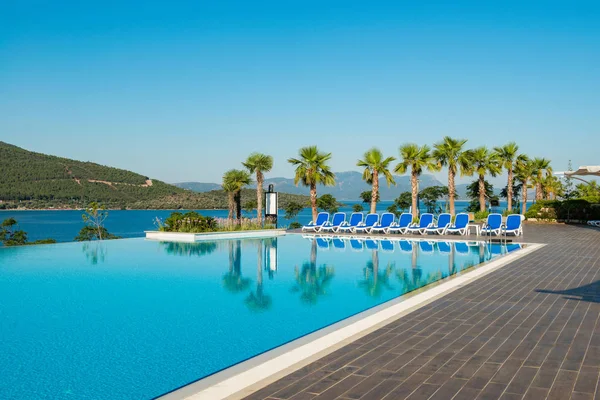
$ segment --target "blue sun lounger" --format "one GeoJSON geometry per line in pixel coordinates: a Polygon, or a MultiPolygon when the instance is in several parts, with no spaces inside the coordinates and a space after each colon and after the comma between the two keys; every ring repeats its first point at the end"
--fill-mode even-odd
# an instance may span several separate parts
{"type": "Polygon", "coordinates": [[[490,234],[500,235],[503,228],[502,221],[502,215],[498,213],[493,213],[488,215],[486,223],[482,227],[480,231],[482,235],[490,234]]]}
{"type": "Polygon", "coordinates": [[[321,227],[320,231],[325,232],[337,232],[340,227],[345,223],[346,219],[346,214],[343,212],[336,212],[333,216],[333,217],[331,222],[327,222],[324,226],[321,227]]]}
{"type": "Polygon", "coordinates": [[[523,236],[522,223],[522,216],[519,214],[512,214],[507,217],[505,226],[504,227],[504,234],[511,234],[515,236],[523,236]]]}
{"type": "Polygon", "coordinates": [[[317,217],[316,221],[312,221],[308,224],[302,227],[302,231],[304,232],[306,231],[319,232],[323,226],[324,226],[328,223],[329,219],[329,213],[327,212],[320,212],[317,216],[317,217]]]}
{"type": "Polygon", "coordinates": [[[468,234],[469,215],[465,213],[458,213],[455,218],[454,224],[447,228],[445,232],[447,234],[453,234],[457,233],[464,236],[468,234]]]}
{"type": "Polygon", "coordinates": [[[350,232],[356,227],[360,225],[363,221],[363,214],[359,212],[356,212],[351,214],[349,222],[347,221],[346,221],[342,224],[341,224],[337,230],[337,232],[350,232]]]}
{"type": "Polygon", "coordinates": [[[384,231],[386,234],[395,233],[405,234],[407,229],[412,223],[413,218],[411,213],[402,213],[399,218],[398,221],[393,223],[384,231]]]}
{"type": "Polygon", "coordinates": [[[437,222],[437,226],[432,226],[428,227],[425,231],[426,235],[428,233],[432,233],[441,235],[445,233],[446,229],[451,226],[451,214],[447,213],[443,213],[439,215],[437,222]]]}
{"type": "Polygon", "coordinates": [[[373,233],[384,232],[394,223],[395,215],[392,213],[386,212],[381,215],[381,220],[370,229],[369,233],[373,233]]]}
{"type": "Polygon", "coordinates": [[[365,217],[365,221],[359,225],[355,227],[351,230],[355,233],[362,233],[364,232],[369,233],[372,227],[376,225],[379,219],[379,215],[375,213],[370,213],[365,217]]]}
{"type": "Polygon", "coordinates": [[[424,235],[427,229],[427,228],[431,227],[433,223],[433,214],[429,213],[425,213],[421,215],[421,216],[418,224],[413,224],[407,228],[407,232],[415,234],[418,233],[424,235]]]}

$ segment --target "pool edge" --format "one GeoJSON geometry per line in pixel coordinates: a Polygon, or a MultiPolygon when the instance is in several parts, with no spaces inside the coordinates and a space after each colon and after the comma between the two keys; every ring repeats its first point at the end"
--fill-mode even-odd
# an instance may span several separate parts
{"type": "Polygon", "coordinates": [[[162,400],[186,399],[190,400],[209,399],[240,399],[301,368],[378,329],[436,300],[545,246],[545,244],[528,243],[525,248],[479,265],[474,269],[402,296],[343,320],[257,356],[205,378],[189,384],[159,397],[162,400]]]}

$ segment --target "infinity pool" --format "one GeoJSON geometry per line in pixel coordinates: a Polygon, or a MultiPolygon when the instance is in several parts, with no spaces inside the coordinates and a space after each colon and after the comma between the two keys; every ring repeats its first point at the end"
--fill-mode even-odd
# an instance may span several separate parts
{"type": "Polygon", "coordinates": [[[146,399],[155,397],[423,286],[521,247],[471,243],[391,241],[304,238],[299,235],[288,235],[279,238],[228,240],[188,244],[156,242],[137,239],[6,248],[0,248],[0,394],[5,399],[146,399]]]}

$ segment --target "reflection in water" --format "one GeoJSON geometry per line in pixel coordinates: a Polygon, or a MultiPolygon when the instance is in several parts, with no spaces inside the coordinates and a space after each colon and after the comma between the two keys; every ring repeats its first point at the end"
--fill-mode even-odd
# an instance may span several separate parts
{"type": "Polygon", "coordinates": [[[213,253],[217,248],[217,243],[210,241],[201,241],[199,242],[190,243],[176,242],[159,242],[164,247],[165,251],[169,254],[184,256],[184,255],[191,256],[202,256],[213,253]]]}
{"type": "MultiPolygon", "coordinates": [[[[263,288],[263,240],[258,240],[257,245],[258,250],[257,257],[257,275],[256,290],[250,292],[245,302],[249,309],[256,311],[262,311],[270,308],[272,301],[271,297],[264,292],[263,288]]],[[[267,269],[267,264],[264,268],[267,269]]]]}
{"type": "Polygon", "coordinates": [[[390,276],[396,264],[388,263],[386,268],[383,271],[379,272],[379,250],[372,250],[372,259],[368,261],[366,266],[363,270],[365,279],[359,282],[359,286],[364,288],[367,294],[372,297],[380,297],[384,289],[394,289],[390,284],[390,276]]]}
{"type": "Polygon", "coordinates": [[[268,272],[269,279],[273,279],[274,275],[278,268],[277,237],[271,237],[263,240],[264,246],[265,260],[265,268],[268,272]]]}
{"type": "Polygon", "coordinates": [[[418,246],[413,245],[412,247],[411,268],[412,266],[410,273],[405,269],[396,270],[396,275],[400,282],[402,283],[403,287],[402,293],[406,293],[417,289],[421,287],[434,282],[442,278],[443,274],[439,270],[432,273],[424,274],[422,269],[418,267],[419,250],[418,246]]]}
{"type": "Polygon", "coordinates": [[[229,292],[236,293],[246,290],[250,284],[250,279],[242,277],[241,268],[241,240],[231,240],[228,242],[229,250],[229,270],[223,277],[223,285],[229,292]]]}
{"type": "Polygon", "coordinates": [[[97,265],[99,261],[104,263],[106,255],[106,247],[102,241],[91,241],[89,242],[84,242],[82,248],[87,260],[93,265],[97,265]]]}
{"type": "Polygon", "coordinates": [[[303,263],[301,268],[295,267],[296,284],[292,289],[293,292],[300,292],[302,301],[308,304],[316,304],[319,297],[327,293],[326,288],[330,283],[334,275],[334,268],[330,266],[322,265],[317,268],[317,262],[316,258],[317,250],[316,240],[311,242],[311,255],[309,261],[303,263]]]}

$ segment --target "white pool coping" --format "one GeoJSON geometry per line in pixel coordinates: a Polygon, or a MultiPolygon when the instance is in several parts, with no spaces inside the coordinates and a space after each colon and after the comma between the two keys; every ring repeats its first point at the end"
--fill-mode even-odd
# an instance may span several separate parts
{"type": "Polygon", "coordinates": [[[175,232],[151,231],[145,231],[146,239],[151,240],[182,242],[191,243],[206,240],[224,239],[243,238],[262,238],[286,235],[286,229],[266,229],[264,230],[233,231],[221,232],[191,233],[175,232]]]}
{"type": "Polygon", "coordinates": [[[545,246],[544,244],[532,244],[526,243],[526,247],[480,265],[471,270],[445,280],[438,284],[433,284],[417,291],[417,294],[407,294],[303,337],[188,385],[160,397],[163,400],[185,399],[190,400],[201,400],[240,399],[297,370],[374,331],[496,270],[545,246]]]}

